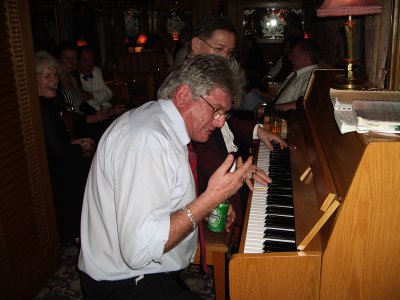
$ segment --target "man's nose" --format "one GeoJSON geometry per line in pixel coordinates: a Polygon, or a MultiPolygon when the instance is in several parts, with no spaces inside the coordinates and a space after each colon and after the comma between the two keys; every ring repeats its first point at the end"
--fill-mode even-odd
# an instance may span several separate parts
{"type": "Polygon", "coordinates": [[[223,115],[218,118],[213,121],[215,122],[213,122],[216,127],[221,128],[224,126],[225,122],[225,116],[223,115]]]}

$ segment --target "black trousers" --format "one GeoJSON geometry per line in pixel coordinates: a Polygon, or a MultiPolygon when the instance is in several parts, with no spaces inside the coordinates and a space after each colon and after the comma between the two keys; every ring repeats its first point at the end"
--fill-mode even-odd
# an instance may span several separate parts
{"type": "Polygon", "coordinates": [[[143,278],[137,281],[137,277],[128,279],[113,281],[97,281],[86,274],[82,272],[81,275],[81,285],[83,294],[85,300],[125,300],[148,299],[183,300],[198,300],[202,299],[199,295],[189,289],[189,288],[181,278],[178,272],[161,273],[145,275],[143,278]]]}

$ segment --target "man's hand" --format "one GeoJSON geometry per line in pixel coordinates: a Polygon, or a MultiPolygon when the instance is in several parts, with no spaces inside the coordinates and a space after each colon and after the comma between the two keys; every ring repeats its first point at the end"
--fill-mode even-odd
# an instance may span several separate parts
{"type": "Polygon", "coordinates": [[[83,90],[81,90],[81,97],[84,101],[88,101],[89,100],[94,99],[93,94],[93,93],[83,90]]]}
{"type": "Polygon", "coordinates": [[[282,111],[295,110],[296,108],[296,102],[298,101],[293,101],[291,102],[279,104],[275,104],[275,109],[278,111],[282,111]]]}
{"type": "Polygon", "coordinates": [[[85,157],[92,157],[95,151],[96,147],[96,145],[94,141],[90,138],[82,138],[78,139],[75,139],[70,142],[73,144],[79,144],[82,148],[82,155],[85,157]]]}
{"type": "Polygon", "coordinates": [[[250,157],[244,164],[240,158],[238,159],[237,164],[237,168],[234,172],[230,172],[230,170],[234,160],[234,156],[231,154],[229,154],[226,159],[223,163],[213,174],[210,178],[208,184],[206,191],[202,194],[208,199],[208,207],[210,212],[219,204],[227,199],[238,191],[245,181],[245,174],[247,170],[248,170],[252,163],[252,157],[250,157]]]}
{"type": "Polygon", "coordinates": [[[274,151],[273,150],[272,142],[275,142],[279,144],[281,149],[282,149],[285,147],[287,147],[287,143],[282,139],[282,137],[276,134],[270,132],[263,128],[264,127],[259,126],[257,129],[257,134],[260,139],[267,147],[270,151],[274,151]]]}
{"type": "Polygon", "coordinates": [[[234,160],[234,156],[230,153],[222,164],[212,175],[209,180],[207,188],[205,193],[209,193],[212,198],[217,198],[215,207],[216,206],[223,201],[227,199],[238,191],[241,186],[243,185],[244,181],[243,179],[246,172],[252,164],[253,157],[249,157],[245,163],[243,163],[240,157],[237,161],[237,167],[234,172],[230,172],[230,170],[234,160]]]}
{"type": "Polygon", "coordinates": [[[248,187],[252,192],[254,189],[254,187],[251,181],[251,179],[253,179],[259,183],[263,185],[267,185],[267,184],[272,182],[271,178],[261,169],[259,168],[255,165],[251,165],[245,174],[245,182],[248,187]]]}

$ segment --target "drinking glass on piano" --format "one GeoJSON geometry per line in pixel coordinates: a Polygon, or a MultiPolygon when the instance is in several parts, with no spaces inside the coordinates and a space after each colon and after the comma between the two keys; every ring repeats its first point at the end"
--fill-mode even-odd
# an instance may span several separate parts
{"type": "Polygon", "coordinates": [[[273,108],[270,113],[270,121],[269,119],[270,131],[273,133],[280,134],[282,130],[282,119],[280,115],[279,115],[273,108]]]}

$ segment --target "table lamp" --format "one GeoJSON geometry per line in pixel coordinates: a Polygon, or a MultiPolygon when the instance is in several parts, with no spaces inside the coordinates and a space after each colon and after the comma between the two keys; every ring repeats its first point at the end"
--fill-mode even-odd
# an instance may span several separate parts
{"type": "Polygon", "coordinates": [[[135,52],[142,52],[143,48],[146,44],[147,38],[146,34],[143,33],[139,34],[139,35],[137,39],[135,48],[135,52]]]}
{"type": "Polygon", "coordinates": [[[335,84],[337,88],[346,89],[354,89],[361,88],[367,80],[367,76],[356,76],[354,73],[354,66],[360,61],[355,57],[353,49],[354,41],[354,37],[353,33],[356,23],[352,20],[352,16],[359,15],[368,15],[377,14],[382,12],[382,7],[377,0],[325,0],[317,11],[317,17],[324,17],[348,16],[348,21],[344,23],[344,27],[346,35],[347,49],[347,56],[343,59],[347,69],[345,75],[340,75],[335,78],[335,84]]]}

